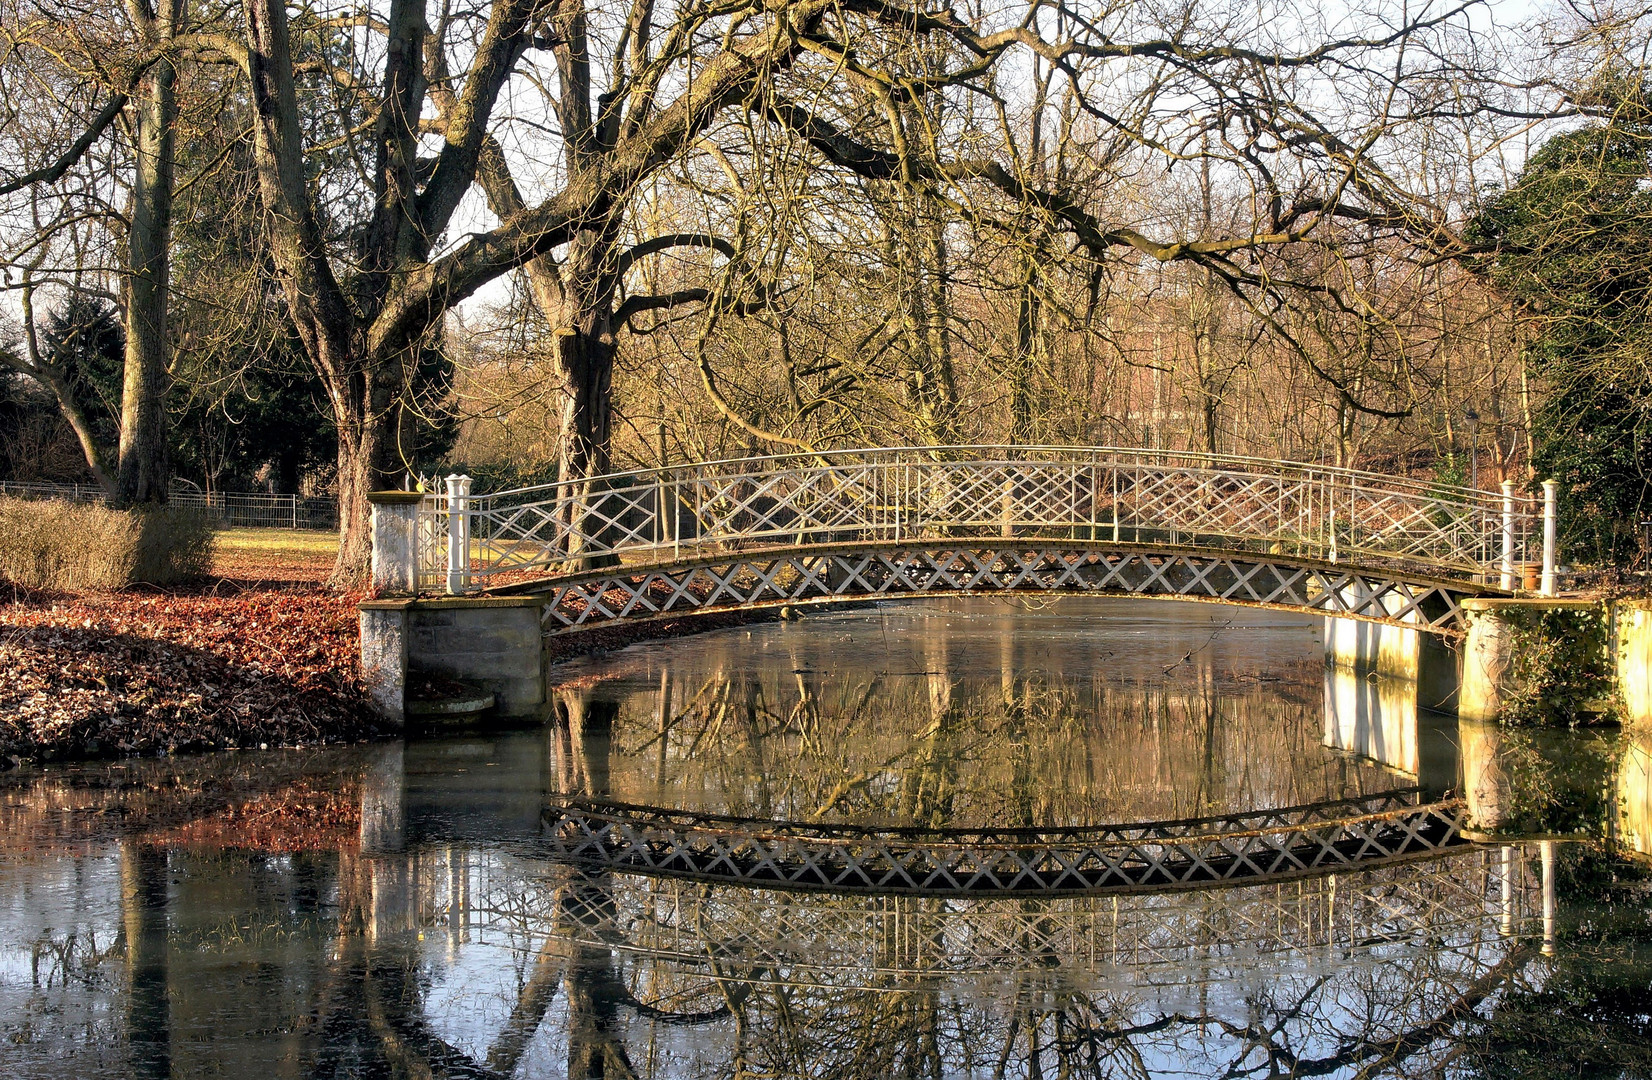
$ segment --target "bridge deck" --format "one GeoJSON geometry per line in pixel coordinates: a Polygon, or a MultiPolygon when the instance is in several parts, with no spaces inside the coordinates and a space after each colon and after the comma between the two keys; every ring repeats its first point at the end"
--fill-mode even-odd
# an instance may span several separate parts
{"type": "Polygon", "coordinates": [[[1485,585],[1454,583],[1404,569],[1372,570],[1272,555],[1244,555],[1212,550],[1028,539],[973,544],[861,543],[826,551],[811,547],[704,555],[679,562],[617,568],[570,575],[516,587],[545,592],[544,627],[550,634],[609,622],[718,610],[867,599],[1007,593],[1031,591],[1185,599],[1305,611],[1455,634],[1462,628],[1461,598],[1500,592],[1485,585]]]}
{"type": "Polygon", "coordinates": [[[763,546],[838,551],[856,543],[998,543],[1033,536],[1049,541],[1211,548],[1249,556],[1260,554],[1411,572],[1465,583],[1499,577],[1531,555],[1536,506],[1532,499],[1319,465],[1183,452],[1081,447],[929,447],[857,450],[719,461],[645,470],[486,495],[428,498],[421,515],[419,581],[462,593],[524,576],[563,573],[595,557],[635,558],[674,563],[740,547],[763,546]]]}

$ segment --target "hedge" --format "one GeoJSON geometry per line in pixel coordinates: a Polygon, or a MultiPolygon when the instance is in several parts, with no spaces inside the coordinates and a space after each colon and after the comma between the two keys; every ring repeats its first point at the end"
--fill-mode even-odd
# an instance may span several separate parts
{"type": "Polygon", "coordinates": [[[79,504],[61,500],[34,500],[0,497],[0,575],[22,587],[72,590],[117,588],[136,583],[167,584],[204,576],[210,565],[213,537],[211,520],[194,510],[174,508],[115,510],[97,504],[79,504]]]}

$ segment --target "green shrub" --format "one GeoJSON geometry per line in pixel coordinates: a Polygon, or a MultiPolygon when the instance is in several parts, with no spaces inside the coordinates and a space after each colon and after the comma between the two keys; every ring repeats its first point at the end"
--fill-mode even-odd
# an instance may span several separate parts
{"type": "Polygon", "coordinates": [[[166,584],[203,576],[209,568],[213,537],[211,520],[195,511],[174,508],[114,510],[101,506],[54,500],[40,501],[0,497],[0,575],[23,587],[78,590],[117,588],[138,582],[166,584]]]}

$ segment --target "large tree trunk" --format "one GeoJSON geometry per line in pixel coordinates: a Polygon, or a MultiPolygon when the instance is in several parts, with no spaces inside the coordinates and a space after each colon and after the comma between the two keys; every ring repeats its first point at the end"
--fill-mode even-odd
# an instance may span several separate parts
{"type": "MultiPolygon", "coordinates": [[[[166,502],[169,473],[165,404],[168,379],[167,311],[168,307],[170,230],[173,204],[176,70],[171,62],[163,60],[150,67],[140,87],[136,110],[136,145],[132,216],[128,240],[128,270],[125,322],[126,345],[115,500],[119,505],[166,502]]],[[[157,42],[175,38],[182,12],[182,0],[163,0],[145,35],[157,42]]]]}
{"type": "Polygon", "coordinates": [[[365,578],[371,558],[371,519],[367,493],[401,487],[403,469],[397,439],[402,420],[397,381],[392,372],[399,366],[391,363],[356,364],[357,374],[340,385],[328,385],[338,434],[338,498],[340,525],[340,547],[331,583],[343,587],[355,586],[365,578]],[[378,372],[377,379],[361,372],[378,372]]]}
{"type": "Polygon", "coordinates": [[[572,324],[556,328],[555,376],[562,399],[560,445],[560,477],[574,481],[610,472],[611,398],[615,347],[604,309],[579,312],[572,324]]]}
{"type": "Polygon", "coordinates": [[[926,196],[907,196],[896,192],[892,209],[900,224],[887,225],[884,238],[886,265],[897,268],[903,292],[900,315],[905,342],[902,376],[905,402],[919,441],[930,446],[956,443],[957,395],[950,344],[949,266],[942,222],[926,196]]]}
{"type": "Polygon", "coordinates": [[[1038,292],[1039,278],[1038,260],[1032,252],[1021,255],[1021,275],[1018,284],[1016,334],[1012,355],[1004,373],[1009,397],[1008,442],[1012,445],[1022,445],[1030,441],[1034,433],[1034,381],[1042,339],[1042,307],[1038,292]]]}
{"type": "Polygon", "coordinates": [[[338,434],[337,465],[337,490],[340,538],[338,553],[331,579],[336,584],[347,587],[362,578],[361,568],[369,566],[371,557],[371,531],[370,508],[365,496],[376,488],[370,467],[372,432],[356,418],[348,420],[335,414],[338,434]]]}
{"type": "Polygon", "coordinates": [[[114,494],[114,482],[106,467],[107,458],[104,448],[99,444],[90,419],[76,397],[69,373],[57,367],[39,346],[33,300],[35,287],[26,270],[19,297],[25,331],[23,338],[25,354],[22,358],[0,350],[0,358],[6,365],[32,379],[52,393],[62,415],[73,431],[89,470],[106,497],[114,494]]]}
{"type": "MultiPolygon", "coordinates": [[[[560,398],[559,479],[576,481],[610,470],[611,401],[613,365],[617,353],[613,320],[616,280],[612,271],[616,253],[615,229],[611,224],[582,232],[569,247],[567,259],[560,267],[548,256],[537,257],[525,265],[530,292],[542,318],[553,328],[555,388],[560,398]]],[[[477,176],[494,212],[503,218],[522,209],[522,199],[501,159],[490,155],[477,176]]]]}
{"type": "Polygon", "coordinates": [[[927,402],[929,439],[938,443],[952,443],[957,441],[956,423],[958,399],[951,344],[951,274],[945,234],[945,221],[937,207],[931,206],[926,197],[924,229],[928,245],[926,253],[925,279],[929,294],[927,309],[929,320],[927,336],[933,386],[927,402]]]}
{"type": "Polygon", "coordinates": [[[359,317],[335,277],[309,192],[285,0],[246,0],[249,84],[255,115],[254,148],[273,261],[279,270],[293,324],[305,352],[327,385],[338,434],[340,547],[331,582],[345,587],[364,580],[371,555],[370,517],[365,495],[386,481],[385,457],[394,452],[394,414],[387,408],[385,379],[397,390],[401,373],[388,358],[369,355],[365,338],[369,320],[359,317]]]}
{"type": "Polygon", "coordinates": [[[949,299],[950,275],[943,222],[926,195],[917,200],[907,244],[913,257],[915,308],[911,316],[914,322],[914,348],[918,361],[907,374],[908,394],[915,411],[920,437],[931,446],[957,443],[957,391],[952,360],[949,299]]]}
{"type": "Polygon", "coordinates": [[[73,390],[64,378],[53,372],[53,377],[45,380],[53,392],[62,414],[71,427],[89,469],[95,481],[107,497],[114,492],[114,480],[108,474],[104,450],[99,444],[88,417],[75,399],[73,390]]]}
{"type": "MultiPolygon", "coordinates": [[[[562,275],[562,307],[555,324],[555,375],[561,400],[559,478],[566,481],[587,481],[610,471],[612,382],[616,349],[612,322],[613,288],[609,275],[615,246],[608,229],[582,234],[572,247],[562,275]]],[[[607,530],[604,516],[598,512],[573,522],[576,537],[584,535],[600,545],[607,530]]],[[[575,539],[566,554],[580,557],[577,565],[587,570],[618,562],[612,555],[582,555],[589,545],[575,539]]],[[[601,494],[591,483],[579,484],[584,506],[596,506],[601,494]]]]}

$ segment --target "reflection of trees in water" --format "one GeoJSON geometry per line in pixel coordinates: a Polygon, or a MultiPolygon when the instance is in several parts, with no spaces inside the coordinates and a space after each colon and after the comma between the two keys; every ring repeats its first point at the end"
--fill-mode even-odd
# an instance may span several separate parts
{"type": "MultiPolygon", "coordinates": [[[[1647,948],[1646,893],[1610,864],[1568,865],[1562,896],[1610,895],[1616,916],[1589,905],[1572,913],[1559,957],[1538,955],[1531,857],[1519,858],[1513,935],[1503,935],[1499,853],[1477,850],[1368,875],[1175,896],[979,902],[805,896],[614,877],[580,877],[498,853],[431,848],[375,856],[320,854],[273,861],[235,853],[170,856],[171,909],[139,933],[162,946],[167,991],[147,1003],[168,1010],[148,1033],[167,1032],[175,1074],[212,1071],[251,1076],[758,1076],[1107,1075],[1428,1074],[1449,1060],[1454,1074],[1504,1076],[1524,1048],[1553,1070],[1570,1060],[1642,1062],[1647,948]],[[479,962],[512,974],[504,981],[480,976],[479,962]],[[210,913],[236,911],[233,926],[210,913]]],[[[135,897],[126,919],[152,918],[156,909],[135,897]]],[[[150,865],[152,885],[166,882],[168,859],[150,865]]]]}
{"type": "MultiPolygon", "coordinates": [[[[726,1006],[687,1012],[642,999],[621,975],[611,948],[574,937],[565,941],[564,985],[567,1021],[567,1077],[571,1080],[604,1077],[631,1077],[637,1075],[626,1042],[621,1010],[664,1024],[694,1026],[723,1019],[729,1014],[726,1006]]],[[[594,797],[608,796],[614,722],[619,705],[586,690],[558,693],[552,730],[557,754],[557,775],[562,792],[594,797]]],[[[573,874],[555,891],[559,928],[584,920],[612,921],[614,901],[610,874],[573,874]]]]}
{"type": "MultiPolygon", "coordinates": [[[[1500,858],[1480,850],[1364,874],[1253,888],[1153,897],[977,902],[808,896],[567,872],[501,853],[435,846],[377,854],[163,854],[132,847],[116,876],[119,949],[89,949],[64,971],[115,960],[128,1038],[116,1076],[163,1071],[280,1077],[385,1076],[928,1076],[1400,1075],[1539,1076],[1616,1061],[1646,1071],[1647,895],[1618,865],[1563,855],[1571,914],[1559,956],[1541,957],[1530,925],[1531,855],[1510,861],[1521,876],[1512,936],[1504,936],[1500,858]]],[[[644,713],[594,694],[564,696],[548,732],[559,787],[598,797],[662,764],[639,731],[760,743],[766,768],[783,777],[809,729],[816,761],[838,762],[835,784],[868,756],[836,745],[847,722],[829,703],[870,701],[855,730],[878,737],[896,699],[929,724],[911,729],[896,765],[846,798],[918,819],[966,813],[986,779],[1026,777],[1016,796],[1027,814],[1068,806],[1048,790],[1052,756],[1064,763],[1049,701],[1070,712],[1074,684],[1020,681],[983,687],[945,673],[895,682],[814,679],[818,691],[783,700],[771,683],[750,680],[718,692],[740,712],[719,729],[682,711],[644,713]]],[[[1172,778],[1210,758],[1213,715],[1220,761],[1230,717],[1186,686],[1129,719],[1173,734],[1172,778]]],[[[688,784],[694,758],[670,747],[662,765],[674,783],[688,784]]],[[[1211,791],[1234,790],[1232,775],[1211,773],[1211,791]]],[[[788,779],[760,797],[785,806],[788,779]]],[[[1269,732],[1270,706],[1259,705],[1253,726],[1269,732]]],[[[1316,728],[1281,708],[1280,723],[1316,728]]],[[[1250,746],[1290,746],[1248,734],[1250,746]]]]}
{"type": "MultiPolygon", "coordinates": [[[[1099,671],[1063,677],[982,677],[957,668],[940,640],[915,672],[714,671],[694,677],[662,677],[660,691],[632,692],[618,701],[612,724],[611,791],[623,801],[679,806],[758,817],[896,824],[1050,824],[1194,816],[1235,808],[1302,803],[1381,790],[1401,782],[1379,766],[1323,751],[1318,697],[1281,693],[1277,684],[1243,683],[1221,677],[1209,662],[1194,656],[1169,682],[1128,684],[1099,671]]],[[[1318,667],[1300,674],[1319,679],[1318,667]]]]}
{"type": "Polygon", "coordinates": [[[171,1072],[167,923],[168,875],[167,852],[129,841],[121,845],[121,882],[124,942],[126,946],[128,1000],[126,1022],[126,1037],[133,1074],[137,1077],[168,1077],[171,1072]]]}
{"type": "Polygon", "coordinates": [[[1459,1041],[1459,1057],[1466,1075],[1537,1080],[1558,1076],[1613,1077],[1652,1077],[1652,880],[1652,873],[1643,862],[1628,863],[1583,844],[1559,845],[1556,854],[1556,885],[1559,896],[1584,902],[1560,905],[1560,947],[1555,956],[1522,972],[1511,987],[1467,1023],[1459,1041]]]}
{"type": "Polygon", "coordinates": [[[1238,1003],[1214,1001],[1218,991],[1201,987],[1177,1008],[1156,1007],[1131,990],[1080,991],[1053,978],[1025,974],[999,996],[974,996],[947,982],[919,988],[820,988],[778,980],[756,982],[736,1013],[743,1038],[717,1059],[685,1072],[848,1078],[963,1074],[1009,1076],[1332,1075],[1367,1069],[1372,1076],[1411,1071],[1411,1063],[1425,1073],[1452,1052],[1445,1040],[1490,998],[1507,989],[1538,955],[1530,943],[1515,946],[1477,974],[1435,983],[1433,973],[1389,965],[1376,977],[1350,981],[1284,974],[1238,1003]]]}
{"type": "MultiPolygon", "coordinates": [[[[739,1024],[726,1063],[707,1062],[713,1073],[849,1077],[982,1072],[1003,1075],[1213,1075],[1271,1069],[1313,1075],[1443,1051],[1442,1041],[1488,996],[1509,985],[1537,954],[1535,945],[1504,938],[1499,858],[1478,850],[1441,861],[1341,879],[1244,890],[1121,899],[1109,899],[1033,901],[862,900],[619,879],[615,898],[568,929],[623,944],[621,962],[652,986],[745,986],[750,995],[731,1007],[739,1024]]],[[[1513,929],[1523,930],[1535,885],[1521,871],[1513,929]]]]}

